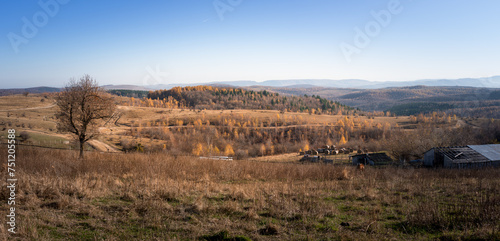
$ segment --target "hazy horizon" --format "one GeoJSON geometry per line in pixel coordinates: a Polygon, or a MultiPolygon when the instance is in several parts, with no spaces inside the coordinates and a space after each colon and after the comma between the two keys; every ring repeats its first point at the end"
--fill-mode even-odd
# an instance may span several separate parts
{"type": "Polygon", "coordinates": [[[69,79],[88,74],[96,78],[101,85],[142,85],[244,81],[255,81],[301,79],[359,79],[377,82],[386,81],[408,81],[426,79],[484,78],[500,75],[498,68],[500,61],[499,33],[500,17],[497,13],[500,2],[483,0],[474,2],[460,1],[363,0],[352,2],[319,0],[287,2],[283,1],[243,0],[230,1],[220,0],[202,2],[186,1],[113,2],[56,0],[44,0],[33,2],[6,2],[0,16],[3,39],[0,43],[0,69],[3,88],[23,88],[37,86],[62,87],[69,79]]]}
{"type": "MultiPolygon", "coordinates": [[[[244,87],[247,86],[256,86],[260,85],[272,87],[283,87],[301,85],[305,86],[307,85],[320,87],[321,86],[328,88],[350,88],[346,86],[335,86],[333,82],[331,86],[326,86],[318,84],[318,82],[331,81],[336,81],[345,85],[346,81],[363,81],[360,83],[353,84],[352,88],[365,89],[374,89],[392,87],[399,87],[419,85],[427,85],[421,83],[428,81],[436,81],[443,83],[442,81],[449,81],[449,84],[439,85],[431,84],[426,86],[441,86],[445,87],[454,86],[471,87],[494,88],[500,88],[500,75],[494,76],[475,78],[441,79],[423,79],[403,81],[376,81],[360,79],[339,79],[335,80],[331,79],[299,79],[277,80],[270,80],[258,81],[246,80],[224,81],[199,82],[187,83],[176,82],[168,83],[162,83],[151,85],[119,83],[102,83],[97,80],[100,86],[106,87],[107,86],[130,86],[143,87],[151,89],[157,89],[163,86],[189,86],[200,85],[221,84],[225,84],[244,87]],[[470,80],[468,79],[489,81],[498,84],[494,86],[490,86],[480,85],[476,86],[468,84],[454,84],[454,81],[470,80]],[[291,81],[291,83],[289,84],[276,85],[278,82],[291,81]],[[311,83],[294,83],[301,81],[311,81],[311,83]],[[365,81],[374,85],[362,85],[365,81]],[[264,85],[266,84],[275,84],[273,85],[264,85]],[[244,84],[246,83],[252,83],[250,84],[244,84]]],[[[20,87],[2,87],[1,89],[24,89],[44,87],[55,88],[60,88],[64,87],[67,81],[56,86],[55,85],[35,84],[30,86],[20,87]]]]}

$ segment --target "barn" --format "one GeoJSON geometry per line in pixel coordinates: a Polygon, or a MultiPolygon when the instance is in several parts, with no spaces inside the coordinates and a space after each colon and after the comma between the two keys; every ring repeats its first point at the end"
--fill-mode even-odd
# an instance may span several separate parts
{"type": "Polygon", "coordinates": [[[352,156],[352,164],[355,165],[360,164],[376,166],[383,165],[388,165],[393,163],[393,160],[385,153],[372,153],[368,154],[360,154],[352,156]]]}
{"type": "Polygon", "coordinates": [[[298,161],[303,162],[309,162],[316,163],[320,162],[321,158],[320,156],[314,156],[306,154],[307,155],[305,155],[298,161]]]}
{"type": "Polygon", "coordinates": [[[473,145],[453,147],[436,147],[431,149],[424,154],[424,158],[423,165],[429,167],[461,168],[474,168],[489,167],[491,166],[496,167],[500,166],[500,144],[492,144],[490,145],[473,145]]]}

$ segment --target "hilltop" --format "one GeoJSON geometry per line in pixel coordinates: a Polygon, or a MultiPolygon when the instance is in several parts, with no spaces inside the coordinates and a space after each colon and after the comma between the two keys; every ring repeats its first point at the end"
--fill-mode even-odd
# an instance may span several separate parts
{"type": "MultiPolygon", "coordinates": [[[[339,110],[348,111],[358,108],[363,111],[388,111],[400,115],[413,115],[438,111],[444,111],[469,117],[481,117],[496,118],[500,117],[500,91],[500,76],[479,78],[443,79],[425,79],[409,81],[392,81],[380,82],[357,79],[344,79],[340,80],[326,79],[306,79],[270,80],[259,82],[250,80],[209,82],[204,84],[161,84],[144,86],[132,85],[107,85],[101,86],[111,93],[117,95],[137,98],[166,99],[167,95],[173,94],[176,101],[190,108],[227,108],[231,109],[238,108],[249,109],[253,108],[277,110],[308,111],[313,109],[331,113],[339,110]],[[209,92],[215,89],[241,89],[245,92],[262,92],[257,94],[258,99],[244,99],[249,96],[240,96],[241,91],[230,92],[231,97],[225,98],[225,93],[202,93],[198,90],[193,90],[198,86],[210,86],[209,92]],[[291,95],[298,96],[303,99],[293,101],[287,100],[291,95]],[[178,96],[171,90],[189,91],[178,96]],[[274,94],[261,98],[265,92],[274,94]],[[273,96],[279,93],[283,96],[273,96]]],[[[17,94],[56,92],[61,88],[43,87],[8,89],[0,90],[0,96],[17,94]]]]}
{"type": "Polygon", "coordinates": [[[41,87],[24,88],[4,89],[0,89],[0,96],[14,95],[19,94],[27,94],[31,93],[35,94],[44,93],[49,93],[56,92],[60,91],[60,88],[47,87],[43,86],[41,87]]]}
{"type": "Polygon", "coordinates": [[[466,117],[475,117],[500,118],[500,89],[456,86],[417,86],[374,89],[323,88],[317,87],[309,88],[271,87],[254,86],[248,88],[256,91],[266,89],[283,94],[301,95],[314,93],[327,99],[336,101],[343,104],[357,108],[363,111],[389,111],[398,115],[416,115],[422,113],[429,113],[435,111],[444,111],[466,117]]]}
{"type": "Polygon", "coordinates": [[[276,110],[296,112],[301,112],[306,111],[316,113],[339,113],[355,112],[355,109],[337,102],[325,99],[315,95],[310,96],[306,95],[302,96],[282,96],[278,93],[265,90],[259,91],[247,90],[239,88],[203,86],[197,86],[193,87],[175,87],[169,90],[161,90],[148,92],[148,99],[160,101],[163,105],[201,109],[257,109],[276,110]]]}
{"type": "MultiPolygon", "coordinates": [[[[318,87],[327,88],[342,88],[365,89],[377,89],[395,87],[401,87],[425,85],[426,86],[462,86],[473,87],[496,88],[500,88],[500,76],[490,76],[492,77],[474,78],[444,79],[423,79],[408,81],[372,81],[360,79],[296,79],[274,80],[268,80],[261,82],[245,80],[243,81],[229,81],[211,82],[204,84],[214,86],[221,85],[237,87],[266,86],[264,87],[296,87],[298,86],[310,88],[318,87]]],[[[200,85],[198,84],[172,84],[164,85],[161,84],[145,86],[150,89],[168,89],[177,86],[187,86],[200,85]]]]}

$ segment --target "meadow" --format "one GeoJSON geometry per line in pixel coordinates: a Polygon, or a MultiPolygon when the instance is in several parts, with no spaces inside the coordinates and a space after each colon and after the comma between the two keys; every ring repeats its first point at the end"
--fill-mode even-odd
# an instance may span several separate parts
{"type": "MultiPolygon", "coordinates": [[[[0,226],[2,238],[25,240],[223,240],[401,240],[496,240],[500,239],[500,179],[498,169],[482,170],[408,169],[392,167],[382,168],[370,168],[360,171],[350,166],[249,161],[226,161],[199,159],[195,157],[173,157],[160,154],[130,153],[126,154],[88,152],[86,160],[79,160],[73,151],[26,147],[22,146],[17,148],[18,190],[18,234],[10,237],[4,225],[0,226]]],[[[8,191],[2,178],[1,215],[6,216],[8,191]]],[[[0,156],[6,156],[6,149],[1,147],[0,156]]],[[[3,165],[1,175],[6,176],[6,169],[3,165]]]]}
{"type": "MultiPolygon", "coordinates": [[[[452,143],[456,140],[448,136],[450,132],[458,133],[464,125],[469,126],[467,138],[484,137],[480,127],[487,123],[494,131],[498,123],[493,120],[454,120],[438,114],[426,116],[336,115],[266,110],[213,110],[175,109],[119,105],[120,117],[100,128],[101,136],[88,147],[85,159],[78,159],[76,150],[62,150],[72,148],[71,135],[57,132],[52,97],[41,94],[0,97],[4,109],[0,113],[0,156],[7,157],[6,136],[7,129],[16,128],[18,145],[16,151],[16,172],[19,180],[17,192],[17,235],[10,235],[5,225],[0,225],[1,239],[18,240],[392,240],[500,240],[500,169],[463,170],[437,169],[418,169],[408,166],[367,167],[363,172],[350,165],[348,155],[335,155],[336,165],[299,163],[298,151],[318,147],[329,142],[339,145],[357,147],[362,145],[386,151],[392,144],[405,145],[408,140],[418,139],[452,143]],[[215,154],[227,154],[236,156],[232,161],[199,158],[215,154]],[[23,132],[29,133],[25,142],[18,135],[23,132]]],[[[8,193],[6,178],[1,178],[0,215],[6,217],[8,193]]],[[[432,142],[422,142],[414,155],[419,155],[432,142]]],[[[7,177],[7,165],[3,163],[0,176],[7,177]]],[[[118,104],[130,99],[117,97],[118,104]]],[[[459,141],[469,141],[458,134],[459,141]]]]}

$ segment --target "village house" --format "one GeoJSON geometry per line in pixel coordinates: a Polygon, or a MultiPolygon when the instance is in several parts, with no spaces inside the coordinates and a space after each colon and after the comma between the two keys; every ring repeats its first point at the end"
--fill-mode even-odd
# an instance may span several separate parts
{"type": "Polygon", "coordinates": [[[355,165],[361,164],[366,165],[377,166],[384,165],[388,165],[393,163],[393,160],[385,153],[368,153],[366,154],[360,154],[352,156],[352,164],[355,165]]]}
{"type": "Polygon", "coordinates": [[[429,150],[424,155],[423,165],[427,167],[463,168],[469,168],[496,167],[500,167],[500,144],[491,144],[489,145],[473,145],[454,147],[436,147],[429,150]]]}

